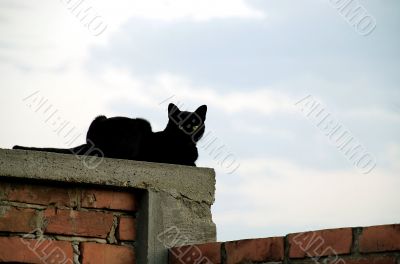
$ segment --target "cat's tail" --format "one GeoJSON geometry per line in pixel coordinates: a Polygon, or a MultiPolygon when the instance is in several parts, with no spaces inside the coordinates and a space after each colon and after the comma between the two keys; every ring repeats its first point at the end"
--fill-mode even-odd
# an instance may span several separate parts
{"type": "Polygon", "coordinates": [[[57,148],[41,148],[29,147],[19,146],[17,145],[13,147],[13,149],[26,150],[37,151],[48,152],[66,154],[71,154],[82,155],[86,152],[88,148],[87,144],[85,144],[72,148],[67,149],[57,148]]]}

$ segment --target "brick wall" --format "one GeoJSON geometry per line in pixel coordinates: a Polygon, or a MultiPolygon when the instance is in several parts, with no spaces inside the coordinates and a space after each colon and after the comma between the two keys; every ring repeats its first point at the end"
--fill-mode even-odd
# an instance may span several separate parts
{"type": "Polygon", "coordinates": [[[394,225],[387,225],[358,228],[347,228],[324,230],[310,232],[290,234],[284,237],[279,237],[241,240],[222,243],[212,243],[180,247],[176,247],[170,250],[169,259],[169,264],[249,264],[253,263],[274,264],[280,263],[287,264],[311,264],[315,263],[338,264],[400,264],[400,224],[394,225]]]}
{"type": "Polygon", "coordinates": [[[0,262],[29,263],[117,263],[135,263],[136,216],[138,208],[138,194],[131,191],[119,191],[89,185],[77,188],[71,185],[63,185],[26,183],[2,180],[0,184],[0,262]]]}

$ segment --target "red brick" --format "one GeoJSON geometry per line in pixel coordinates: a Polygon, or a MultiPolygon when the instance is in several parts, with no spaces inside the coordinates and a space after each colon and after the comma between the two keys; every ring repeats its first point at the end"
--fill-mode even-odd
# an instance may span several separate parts
{"type": "Polygon", "coordinates": [[[227,264],[242,263],[240,262],[251,261],[257,262],[268,261],[278,261],[283,260],[284,252],[284,244],[283,237],[275,237],[273,238],[252,239],[227,242],[225,244],[226,254],[227,260],[227,264]]]}
{"type": "Polygon", "coordinates": [[[326,256],[340,254],[345,254],[350,253],[352,244],[352,228],[343,228],[341,229],[335,229],[301,233],[291,234],[288,237],[289,242],[290,246],[289,257],[292,258],[300,258],[318,256],[326,256]]]}
{"type": "Polygon", "coordinates": [[[192,245],[172,248],[169,252],[169,264],[181,264],[183,263],[188,264],[207,264],[211,263],[216,264],[221,264],[221,243],[206,243],[208,244],[192,245]]]}
{"type": "Polygon", "coordinates": [[[301,260],[301,262],[293,262],[291,263],[312,264],[316,264],[320,263],[329,264],[397,264],[395,256],[374,256],[354,257],[334,256],[330,256],[329,260],[318,259],[318,257],[311,259],[312,258],[305,260],[301,260]]]}
{"type": "Polygon", "coordinates": [[[89,243],[81,243],[82,264],[104,264],[108,263],[117,264],[135,264],[135,253],[133,248],[125,246],[121,246],[105,244],[101,244],[88,242],[89,243]]]}
{"type": "Polygon", "coordinates": [[[28,203],[34,204],[47,205],[51,205],[73,207],[77,206],[78,199],[76,190],[68,188],[48,186],[44,185],[40,185],[30,184],[31,185],[24,184],[4,183],[0,183],[0,193],[2,193],[2,199],[9,201],[28,203]]]}
{"type": "Polygon", "coordinates": [[[44,212],[44,216],[47,221],[47,225],[45,229],[45,233],[82,236],[105,238],[110,231],[113,224],[113,215],[109,213],[100,212],[94,211],[89,212],[85,211],[65,210],[48,209],[44,212]]]}
{"type": "Polygon", "coordinates": [[[123,192],[111,190],[92,189],[82,190],[81,206],[87,208],[111,209],[116,210],[133,211],[137,211],[138,205],[136,195],[132,192],[123,192]]]}
{"type": "Polygon", "coordinates": [[[118,238],[121,240],[128,240],[132,241],[136,239],[136,222],[135,218],[128,216],[121,216],[119,220],[118,231],[118,238]]]}
{"type": "Polygon", "coordinates": [[[72,246],[69,242],[61,241],[48,240],[26,239],[18,237],[0,237],[0,262],[31,263],[54,263],[73,264],[73,251],[72,246]]]}
{"type": "Polygon", "coordinates": [[[342,258],[335,261],[330,262],[329,264],[396,264],[396,259],[395,257],[385,256],[367,256],[369,257],[355,258],[342,258]]]}
{"type": "Polygon", "coordinates": [[[30,232],[34,230],[38,227],[37,224],[38,215],[35,209],[25,208],[18,208],[7,206],[0,206],[0,231],[13,232],[30,232]]]}
{"type": "Polygon", "coordinates": [[[359,246],[360,252],[376,252],[389,251],[400,250],[400,223],[395,225],[387,225],[368,227],[364,228],[359,238],[359,246]]]}

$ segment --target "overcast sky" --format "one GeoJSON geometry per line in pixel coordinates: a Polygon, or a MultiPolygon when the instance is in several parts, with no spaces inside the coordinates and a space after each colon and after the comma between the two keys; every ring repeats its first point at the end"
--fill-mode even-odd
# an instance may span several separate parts
{"type": "Polygon", "coordinates": [[[172,102],[183,104],[182,109],[193,111],[202,104],[208,104],[207,123],[208,139],[200,142],[198,166],[215,168],[217,174],[216,201],[212,208],[219,241],[281,235],[293,232],[326,228],[400,223],[400,88],[400,4],[397,0],[352,2],[361,8],[371,26],[362,32],[330,0],[146,0],[86,1],[85,5],[97,13],[98,28],[76,17],[70,2],[49,0],[32,1],[22,0],[0,0],[0,121],[2,125],[0,147],[9,148],[16,144],[30,146],[65,146],[65,139],[56,133],[42,110],[35,112],[33,96],[43,98],[59,117],[84,134],[96,115],[142,117],[150,120],[154,131],[163,129],[167,121],[167,103],[172,102]],[[376,165],[367,173],[356,166],[317,123],[318,118],[306,115],[312,101],[320,103],[324,113],[344,128],[376,165]],[[227,169],[228,160],[234,165],[227,169]],[[206,142],[214,142],[208,149],[206,142]]]}

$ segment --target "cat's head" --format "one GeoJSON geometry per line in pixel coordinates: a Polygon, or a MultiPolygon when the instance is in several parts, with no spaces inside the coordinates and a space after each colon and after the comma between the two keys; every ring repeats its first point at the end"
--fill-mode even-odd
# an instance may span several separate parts
{"type": "Polygon", "coordinates": [[[170,103],[168,107],[169,125],[175,132],[180,134],[185,137],[190,137],[195,144],[203,136],[205,129],[205,122],[206,118],[207,106],[203,105],[197,108],[194,112],[182,111],[174,104],[170,103]]]}

